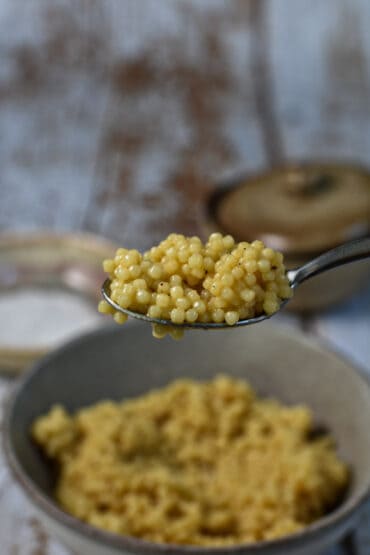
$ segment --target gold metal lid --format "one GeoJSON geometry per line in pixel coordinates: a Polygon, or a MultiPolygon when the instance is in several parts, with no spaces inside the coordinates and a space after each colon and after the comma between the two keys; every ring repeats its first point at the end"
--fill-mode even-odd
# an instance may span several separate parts
{"type": "Polygon", "coordinates": [[[322,251],[355,237],[366,235],[370,230],[370,173],[363,169],[353,165],[328,163],[289,165],[261,174],[239,180],[212,197],[208,209],[208,214],[215,226],[232,235],[238,240],[263,239],[269,246],[281,250],[287,254],[301,254],[322,251]]]}

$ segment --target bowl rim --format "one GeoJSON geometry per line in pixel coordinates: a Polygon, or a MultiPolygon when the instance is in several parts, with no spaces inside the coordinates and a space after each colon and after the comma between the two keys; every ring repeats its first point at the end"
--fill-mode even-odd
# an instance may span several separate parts
{"type": "MultiPolygon", "coordinates": [[[[322,532],[328,535],[347,521],[351,520],[370,498],[370,468],[367,485],[359,493],[348,498],[338,508],[297,532],[277,539],[223,546],[204,546],[153,542],[132,536],[118,534],[95,527],[65,512],[36,485],[23,469],[14,451],[10,434],[12,413],[19,394],[42,368],[52,360],[87,339],[121,331],[115,326],[108,326],[91,331],[69,341],[57,349],[52,351],[31,366],[30,370],[15,384],[5,404],[2,440],[6,462],[16,482],[40,512],[44,513],[61,527],[67,528],[69,532],[106,547],[123,550],[142,555],[164,554],[169,555],[227,555],[256,555],[268,553],[272,555],[279,548],[291,550],[302,545],[302,541],[316,541],[322,532]]],[[[301,331],[286,325],[269,325],[278,334],[296,337],[298,341],[317,351],[324,353],[347,364],[367,389],[370,397],[370,378],[366,370],[334,347],[319,338],[304,335],[301,331]]]]}
{"type": "Polygon", "coordinates": [[[105,236],[90,232],[80,231],[72,232],[43,228],[39,228],[34,230],[24,230],[4,231],[0,233],[0,249],[5,250],[29,247],[30,248],[42,246],[59,246],[61,245],[71,247],[91,253],[96,253],[103,254],[110,250],[113,252],[117,247],[117,243],[105,236]]]}

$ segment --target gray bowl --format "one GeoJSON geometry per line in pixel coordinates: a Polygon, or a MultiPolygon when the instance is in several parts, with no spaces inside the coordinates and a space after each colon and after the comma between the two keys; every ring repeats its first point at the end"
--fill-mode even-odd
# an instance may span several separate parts
{"type": "Polygon", "coordinates": [[[117,327],[100,330],[81,337],[49,355],[37,364],[17,387],[7,407],[4,436],[7,459],[19,484],[26,492],[52,534],[78,555],[157,554],[188,555],[197,553],[207,555],[316,555],[341,538],[355,522],[356,518],[370,491],[370,388],[360,373],[344,360],[298,333],[278,328],[270,324],[262,324],[251,328],[217,332],[189,332],[183,341],[178,342],[168,339],[160,341],[151,338],[149,326],[135,325],[124,329],[117,327]],[[352,481],[346,498],[336,510],[300,532],[279,540],[225,548],[205,548],[162,545],[104,532],[86,524],[63,512],[52,499],[53,479],[52,471],[30,439],[29,426],[37,416],[44,413],[55,403],[62,403],[71,411],[105,398],[116,399],[138,395],[181,376],[208,379],[220,372],[247,379],[261,394],[274,396],[286,403],[306,403],[313,409],[318,425],[327,427],[337,440],[340,455],[351,465],[352,481]]]}

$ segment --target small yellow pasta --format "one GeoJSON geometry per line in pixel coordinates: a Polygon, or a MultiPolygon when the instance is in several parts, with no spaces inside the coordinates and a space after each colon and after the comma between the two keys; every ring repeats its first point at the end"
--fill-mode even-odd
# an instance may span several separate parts
{"type": "MultiPolygon", "coordinates": [[[[208,382],[198,382],[186,379],[178,380],[163,388],[120,403],[104,401],[70,415],[61,406],[54,406],[48,414],[37,419],[32,428],[33,438],[59,469],[55,492],[57,500],[67,512],[95,526],[116,533],[134,536],[155,542],[204,546],[222,546],[273,539],[298,531],[331,510],[340,500],[348,483],[349,469],[337,456],[333,440],[328,436],[316,438],[312,436],[313,418],[310,410],[303,406],[286,406],[275,400],[258,398],[248,383],[225,376],[219,376],[208,382]]],[[[183,329],[177,327],[172,333],[177,340],[183,329]]],[[[167,331],[156,326],[155,333],[160,336],[167,331]]]]}
{"type": "MultiPolygon", "coordinates": [[[[279,309],[281,301],[292,296],[292,290],[287,279],[282,254],[268,247],[261,241],[235,243],[231,236],[213,232],[204,245],[198,237],[188,237],[173,233],[158,245],[143,254],[137,251],[120,248],[113,259],[105,260],[103,266],[111,281],[111,297],[120,307],[148,315],[152,318],[168,320],[174,325],[191,324],[198,321],[220,323],[225,322],[232,327],[241,319],[262,314],[271,315],[279,309]]],[[[119,324],[125,321],[103,300],[99,305],[99,310],[104,313],[111,314],[119,324]]],[[[166,334],[162,327],[160,333],[153,328],[153,336],[163,338],[166,334]]],[[[168,327],[167,332],[174,337],[180,337],[179,329],[174,334],[174,327],[168,327]]]]}

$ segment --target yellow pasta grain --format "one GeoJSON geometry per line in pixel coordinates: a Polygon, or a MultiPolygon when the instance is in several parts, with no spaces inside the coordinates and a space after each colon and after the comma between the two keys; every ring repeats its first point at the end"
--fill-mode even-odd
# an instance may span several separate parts
{"type": "MultiPolygon", "coordinates": [[[[235,324],[247,314],[250,318],[264,313],[269,316],[278,310],[282,300],[291,297],[292,293],[286,274],[282,254],[268,247],[261,241],[235,243],[234,239],[229,235],[224,236],[220,233],[212,233],[205,244],[197,237],[187,237],[172,232],[164,241],[142,254],[137,251],[122,248],[118,249],[114,258],[105,260],[102,266],[111,279],[110,296],[122,308],[142,313],[154,318],[169,320],[179,324],[183,322],[190,324],[197,321],[235,324]]],[[[99,310],[104,313],[114,315],[116,310],[109,309],[105,303],[99,305],[99,310]]],[[[121,322],[123,318],[113,317],[121,322]]]]}
{"type": "MultiPolygon", "coordinates": [[[[153,542],[203,546],[228,546],[278,538],[298,531],[327,513],[340,501],[348,482],[349,470],[337,457],[332,439],[328,436],[315,439],[312,434],[313,418],[310,410],[302,406],[285,406],[275,400],[258,398],[247,383],[225,376],[219,376],[208,382],[197,382],[186,379],[176,381],[163,388],[120,403],[105,401],[83,409],[70,416],[62,406],[54,406],[48,414],[37,419],[32,427],[32,437],[59,469],[55,493],[57,501],[65,511],[97,527],[116,533],[134,536],[153,542]]],[[[168,332],[176,339],[180,338],[183,330],[176,327],[168,332]]],[[[156,326],[155,333],[162,338],[169,330],[156,326]]]]}

